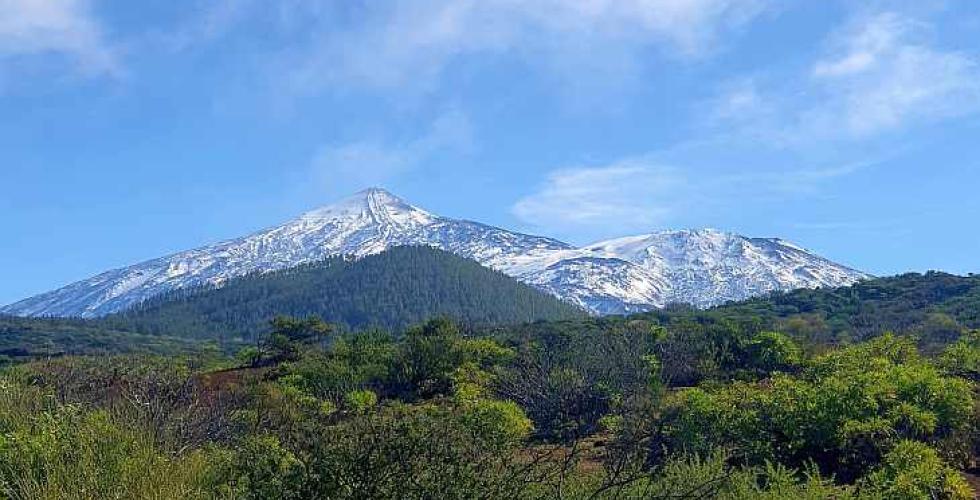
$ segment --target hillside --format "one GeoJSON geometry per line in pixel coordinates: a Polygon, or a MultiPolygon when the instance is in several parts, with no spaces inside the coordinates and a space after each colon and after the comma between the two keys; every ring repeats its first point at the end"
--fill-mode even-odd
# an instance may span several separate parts
{"type": "Polygon", "coordinates": [[[825,340],[835,342],[865,339],[888,331],[914,333],[942,343],[957,335],[960,330],[980,328],[980,275],[960,276],[937,272],[923,274],[913,273],[861,282],[850,286],[826,289],[792,291],[725,305],[709,311],[710,315],[740,322],[753,321],[770,328],[777,328],[802,337],[823,336],[825,340]]]}
{"type": "Polygon", "coordinates": [[[125,329],[110,328],[92,321],[54,318],[23,318],[0,315],[0,364],[8,360],[56,356],[72,354],[95,354],[140,353],[170,355],[196,353],[208,348],[204,344],[188,339],[176,338],[168,336],[139,334],[125,329]]]}
{"type": "Polygon", "coordinates": [[[125,312],[107,317],[97,322],[105,326],[148,333],[220,340],[251,339],[264,330],[269,319],[277,315],[305,316],[317,315],[327,321],[351,329],[375,327],[397,330],[442,314],[468,325],[509,324],[530,321],[576,318],[586,315],[581,310],[502,274],[450,253],[427,247],[396,247],[382,253],[358,259],[336,257],[286,270],[233,279],[220,288],[195,288],[162,295],[125,312]]]}
{"type": "Polygon", "coordinates": [[[662,326],[690,349],[692,358],[684,362],[694,362],[696,357],[713,355],[731,348],[726,345],[711,347],[695,355],[700,346],[710,344],[719,338],[747,338],[762,332],[775,331],[787,334],[809,349],[823,351],[833,346],[861,342],[888,332],[915,338],[920,348],[929,353],[935,353],[960,338],[964,331],[980,329],[980,275],[960,276],[936,272],[873,279],[843,287],[778,293],[703,310],[685,306],[675,306],[625,317],[611,316],[519,325],[508,328],[488,328],[486,332],[508,338],[531,339],[542,342],[550,352],[572,349],[572,357],[588,356],[601,337],[629,330],[662,326]]]}

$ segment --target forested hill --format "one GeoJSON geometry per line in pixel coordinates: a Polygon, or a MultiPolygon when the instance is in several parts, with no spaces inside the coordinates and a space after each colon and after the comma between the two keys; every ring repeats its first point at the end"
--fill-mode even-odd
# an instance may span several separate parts
{"type": "Polygon", "coordinates": [[[955,339],[962,330],[980,328],[980,275],[960,276],[937,272],[923,274],[913,273],[864,281],[851,286],[825,289],[802,289],[720,306],[702,313],[679,308],[651,313],[646,316],[675,317],[706,316],[743,325],[754,325],[758,328],[775,329],[818,343],[834,343],[858,341],[889,331],[917,335],[926,344],[943,344],[955,339]]]}
{"type": "Polygon", "coordinates": [[[539,320],[567,319],[585,316],[583,311],[505,275],[453,254],[428,247],[397,247],[379,254],[355,260],[339,257],[282,271],[252,275],[230,281],[220,288],[183,290],[155,298],[128,311],[99,320],[102,325],[145,333],[220,340],[250,339],[265,329],[268,321],[278,315],[304,316],[317,315],[326,321],[354,329],[373,327],[396,330],[442,314],[465,324],[508,324],[539,320]]]}

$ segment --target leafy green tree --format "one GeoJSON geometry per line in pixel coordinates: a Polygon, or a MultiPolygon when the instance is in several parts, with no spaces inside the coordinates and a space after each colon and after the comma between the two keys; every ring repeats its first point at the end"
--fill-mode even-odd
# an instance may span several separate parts
{"type": "Polygon", "coordinates": [[[277,437],[270,435],[251,435],[245,437],[236,447],[230,458],[226,458],[214,476],[215,483],[213,490],[218,497],[262,500],[267,499],[285,500],[302,498],[305,475],[303,465],[293,453],[283,447],[277,437]]]}
{"type": "Polygon", "coordinates": [[[911,332],[917,337],[920,348],[926,352],[931,353],[936,353],[946,346],[957,341],[965,330],[954,317],[944,312],[929,312],[923,319],[911,332]]]}
{"type": "Polygon", "coordinates": [[[270,321],[271,332],[263,343],[267,356],[268,362],[275,363],[286,361],[294,361],[299,358],[301,346],[305,344],[320,344],[333,329],[331,325],[324,322],[318,317],[312,316],[302,319],[283,316],[278,316],[270,321]]]}
{"type": "Polygon", "coordinates": [[[640,415],[653,413],[662,385],[662,366],[657,350],[664,331],[651,321],[636,321],[612,318],[600,318],[581,325],[569,322],[529,325],[522,331],[511,332],[508,341],[515,353],[502,367],[493,384],[494,390],[500,397],[517,402],[532,420],[536,437],[551,441],[571,442],[594,433],[600,428],[600,420],[610,413],[618,415],[629,413],[640,415]]]}
{"type": "Polygon", "coordinates": [[[257,346],[245,346],[238,351],[235,355],[236,360],[237,360],[244,365],[249,366],[256,366],[260,364],[262,359],[262,352],[257,346]]]}
{"type": "Polygon", "coordinates": [[[376,331],[349,334],[339,337],[326,349],[306,349],[301,358],[280,368],[289,379],[290,383],[309,395],[319,399],[329,401],[336,406],[343,406],[346,395],[353,391],[370,390],[382,396],[394,385],[392,379],[398,347],[389,333],[376,331]]]}
{"type": "Polygon", "coordinates": [[[803,360],[803,354],[801,349],[791,338],[784,334],[776,332],[762,332],[757,334],[748,342],[747,349],[749,360],[752,366],[763,373],[770,373],[776,371],[792,371],[799,367],[803,360]]]}
{"type": "Polygon", "coordinates": [[[454,373],[466,360],[461,333],[457,325],[447,318],[437,318],[407,330],[396,364],[396,379],[406,384],[406,389],[420,398],[425,398],[440,394],[448,394],[451,390],[454,373]]]}

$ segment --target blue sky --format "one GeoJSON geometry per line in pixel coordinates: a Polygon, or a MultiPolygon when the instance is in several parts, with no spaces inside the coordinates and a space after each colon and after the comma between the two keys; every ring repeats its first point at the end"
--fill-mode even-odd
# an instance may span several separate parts
{"type": "Polygon", "coordinates": [[[971,1],[583,0],[412,0],[398,1],[304,0],[0,0],[0,303],[7,303],[112,268],[257,230],[372,185],[380,185],[431,211],[580,243],[667,228],[710,227],[789,239],[836,260],[879,275],[934,268],[961,273],[980,271],[980,14],[971,1]]]}

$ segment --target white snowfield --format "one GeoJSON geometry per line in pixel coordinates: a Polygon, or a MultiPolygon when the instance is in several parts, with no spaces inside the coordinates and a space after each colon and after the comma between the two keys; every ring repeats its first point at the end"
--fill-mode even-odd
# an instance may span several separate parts
{"type": "Polygon", "coordinates": [[[164,292],[191,286],[216,285],[246,274],[284,269],[338,255],[361,257],[403,245],[428,245],[470,258],[598,314],[618,314],[642,311],[676,302],[705,307],[780,290],[848,285],[870,276],[811,254],[800,247],[778,239],[750,238],[709,229],[660,232],[605,241],[578,248],[554,239],[517,233],[470,221],[440,217],[412,205],[386,191],[376,188],[363,191],[335,204],[312,211],[282,225],[239,238],[118,269],[0,308],[0,313],[24,316],[96,317],[120,311],[164,292]]]}

